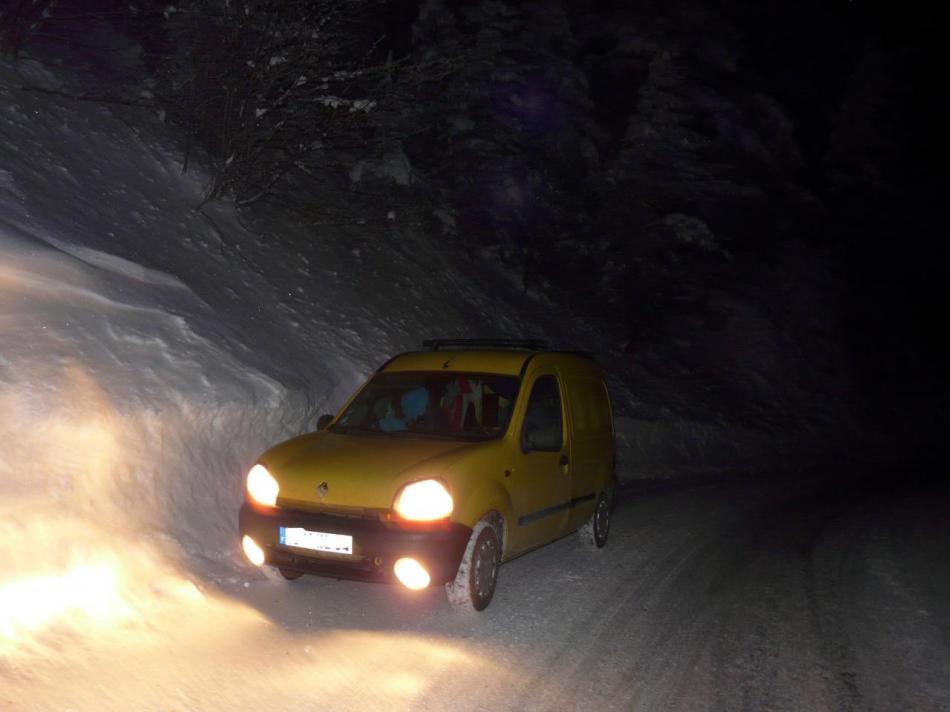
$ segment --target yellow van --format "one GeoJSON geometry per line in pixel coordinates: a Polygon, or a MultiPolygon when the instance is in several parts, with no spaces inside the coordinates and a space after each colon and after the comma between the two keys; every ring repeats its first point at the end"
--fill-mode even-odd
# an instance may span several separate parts
{"type": "Polygon", "coordinates": [[[274,566],[288,580],[307,574],[376,581],[397,581],[414,590],[444,583],[451,603],[482,611],[493,597],[499,564],[579,529],[583,540],[593,547],[603,547],[607,540],[614,485],[614,432],[609,396],[599,369],[589,354],[548,350],[544,343],[532,340],[443,339],[424,342],[424,350],[397,355],[382,366],[335,416],[321,416],[317,431],[282,443],[264,453],[246,476],[246,500],[239,515],[243,551],[253,564],[274,566]]]}

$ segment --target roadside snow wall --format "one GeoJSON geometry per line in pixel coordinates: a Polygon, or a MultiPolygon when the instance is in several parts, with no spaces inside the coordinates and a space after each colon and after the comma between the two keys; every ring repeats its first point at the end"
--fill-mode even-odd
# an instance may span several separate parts
{"type": "MultiPolygon", "coordinates": [[[[276,438],[297,431],[314,410],[299,382],[281,380],[281,369],[261,370],[261,356],[243,346],[238,319],[211,306],[198,292],[215,277],[241,280],[242,274],[221,257],[209,258],[212,237],[206,218],[191,209],[201,200],[197,180],[182,180],[168,152],[140,136],[102,106],[16,90],[18,83],[60,88],[57,78],[36,65],[23,61],[17,74],[4,67],[0,116],[0,356],[0,576],[13,578],[60,565],[89,553],[92,541],[109,542],[104,551],[135,542],[177,543],[168,551],[201,560],[227,559],[233,552],[234,513],[241,496],[239,474],[254,454],[276,438]]],[[[310,382],[332,393],[334,383],[327,370],[309,369],[310,382]]],[[[242,277],[249,286],[256,274],[242,277]]]]}
{"type": "Polygon", "coordinates": [[[681,477],[715,475],[761,469],[764,465],[777,466],[796,460],[787,453],[783,441],[772,434],[731,425],[727,426],[709,422],[671,419],[655,420],[619,417],[615,419],[618,471],[624,473],[627,479],[665,479],[681,477]]]}

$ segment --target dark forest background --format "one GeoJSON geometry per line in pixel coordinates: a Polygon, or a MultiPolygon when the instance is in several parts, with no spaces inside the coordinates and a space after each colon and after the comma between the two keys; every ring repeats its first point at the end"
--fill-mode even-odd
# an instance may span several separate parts
{"type": "Polygon", "coordinates": [[[88,79],[89,90],[75,99],[152,107],[180,135],[182,171],[201,165],[210,176],[205,199],[279,210],[315,227],[360,216],[370,232],[395,216],[443,239],[445,247],[512,271],[526,290],[599,322],[633,363],[689,385],[708,414],[758,425],[820,424],[846,417],[877,423],[944,415],[948,354],[943,334],[948,266],[942,172],[947,119],[939,94],[941,25],[929,10],[846,0],[669,2],[265,0],[121,1],[11,0],[0,15],[3,52],[13,60],[31,54],[66,64],[88,79]]]}

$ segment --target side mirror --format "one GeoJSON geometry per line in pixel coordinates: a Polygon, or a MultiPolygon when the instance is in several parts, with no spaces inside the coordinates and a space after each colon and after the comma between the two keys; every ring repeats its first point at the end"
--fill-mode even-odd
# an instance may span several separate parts
{"type": "Polygon", "coordinates": [[[316,426],[318,431],[323,430],[331,423],[334,417],[332,414],[322,414],[317,420],[316,426]]]}

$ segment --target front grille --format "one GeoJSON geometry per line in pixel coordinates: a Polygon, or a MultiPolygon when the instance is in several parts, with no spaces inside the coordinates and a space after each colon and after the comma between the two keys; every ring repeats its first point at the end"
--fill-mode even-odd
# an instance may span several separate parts
{"type": "Polygon", "coordinates": [[[296,512],[314,514],[320,514],[352,519],[362,519],[379,521],[387,510],[381,510],[369,508],[349,507],[316,504],[311,502],[278,498],[277,507],[290,513],[296,512]]]}

